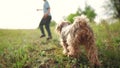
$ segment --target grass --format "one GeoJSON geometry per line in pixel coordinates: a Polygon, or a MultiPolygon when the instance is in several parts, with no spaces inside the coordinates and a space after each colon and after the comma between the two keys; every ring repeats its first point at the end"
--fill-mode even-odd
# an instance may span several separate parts
{"type": "MultiPolygon", "coordinates": [[[[81,68],[90,68],[89,63],[84,53],[82,54],[78,62],[76,59],[70,58],[62,54],[62,48],[59,43],[59,37],[55,32],[55,25],[52,25],[51,29],[52,31],[53,39],[49,41],[46,41],[46,38],[42,38],[42,39],[39,38],[40,34],[40,33],[39,29],[21,30],[14,30],[4,29],[0,29],[0,68],[74,68],[72,67],[81,68]]],[[[96,39],[96,44],[98,48],[99,52],[99,57],[102,64],[101,68],[120,68],[120,32],[119,25],[120,27],[120,22],[115,23],[111,24],[110,25],[105,22],[102,23],[98,25],[96,24],[90,24],[94,31],[96,39]]]]}
{"type": "MultiPolygon", "coordinates": [[[[39,38],[40,34],[40,33],[39,29],[27,30],[5,30],[1,29],[0,32],[0,60],[1,58],[0,63],[0,68],[20,68],[29,67],[31,68],[38,67],[47,60],[52,59],[49,57],[56,57],[55,54],[59,54],[63,55],[60,53],[62,50],[62,49],[59,43],[59,40],[57,35],[53,33],[53,39],[49,41],[46,41],[46,38],[41,39],[39,38]],[[57,51],[59,52],[56,52],[57,51]]],[[[52,29],[54,29],[53,27],[52,29]]]]}

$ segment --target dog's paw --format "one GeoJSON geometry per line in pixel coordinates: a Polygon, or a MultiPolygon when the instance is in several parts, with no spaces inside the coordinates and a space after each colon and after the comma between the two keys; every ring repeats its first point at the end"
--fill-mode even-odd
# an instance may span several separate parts
{"type": "Polygon", "coordinates": [[[74,53],[70,53],[70,51],[67,55],[68,57],[72,57],[76,58],[77,56],[78,55],[74,53]]]}
{"type": "Polygon", "coordinates": [[[67,55],[66,54],[69,52],[67,50],[63,50],[63,54],[67,55]]]}
{"type": "Polygon", "coordinates": [[[74,56],[74,53],[70,52],[67,54],[70,56],[74,56]]]}
{"type": "Polygon", "coordinates": [[[69,57],[75,57],[73,55],[69,54],[66,55],[69,57]]]}

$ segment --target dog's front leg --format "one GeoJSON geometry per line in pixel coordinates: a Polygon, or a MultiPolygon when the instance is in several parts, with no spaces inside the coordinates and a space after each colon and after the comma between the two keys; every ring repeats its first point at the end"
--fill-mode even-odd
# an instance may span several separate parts
{"type": "Polygon", "coordinates": [[[75,55],[75,51],[74,47],[72,47],[71,45],[67,47],[68,51],[69,49],[68,56],[74,56],[75,55]]]}
{"type": "Polygon", "coordinates": [[[64,50],[63,49],[63,54],[67,54],[68,52],[68,48],[67,50],[68,45],[65,41],[61,41],[61,44],[64,50]]]}

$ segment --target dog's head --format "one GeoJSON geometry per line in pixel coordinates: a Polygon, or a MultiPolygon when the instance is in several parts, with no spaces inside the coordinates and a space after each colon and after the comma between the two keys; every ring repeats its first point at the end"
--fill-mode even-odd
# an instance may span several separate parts
{"type": "Polygon", "coordinates": [[[56,29],[57,33],[59,33],[60,34],[62,30],[63,27],[69,25],[69,22],[63,21],[59,23],[57,23],[56,29]]]}
{"type": "Polygon", "coordinates": [[[74,24],[79,24],[81,27],[84,26],[82,27],[86,26],[89,21],[89,19],[84,15],[80,15],[82,16],[78,16],[74,17],[74,24]]]}

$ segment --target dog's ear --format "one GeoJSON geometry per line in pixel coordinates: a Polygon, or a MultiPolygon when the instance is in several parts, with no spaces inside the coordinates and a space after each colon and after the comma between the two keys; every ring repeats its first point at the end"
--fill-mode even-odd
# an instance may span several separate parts
{"type": "Polygon", "coordinates": [[[63,27],[69,25],[69,22],[63,21],[59,23],[57,23],[56,30],[58,33],[61,33],[63,27]]]}
{"type": "Polygon", "coordinates": [[[57,29],[55,29],[57,33],[60,33],[61,29],[59,28],[61,27],[59,23],[57,23],[56,28],[57,29]]]}
{"type": "Polygon", "coordinates": [[[58,23],[57,22],[56,31],[56,32],[60,34],[62,29],[62,27],[64,23],[62,22],[58,23]]]}

